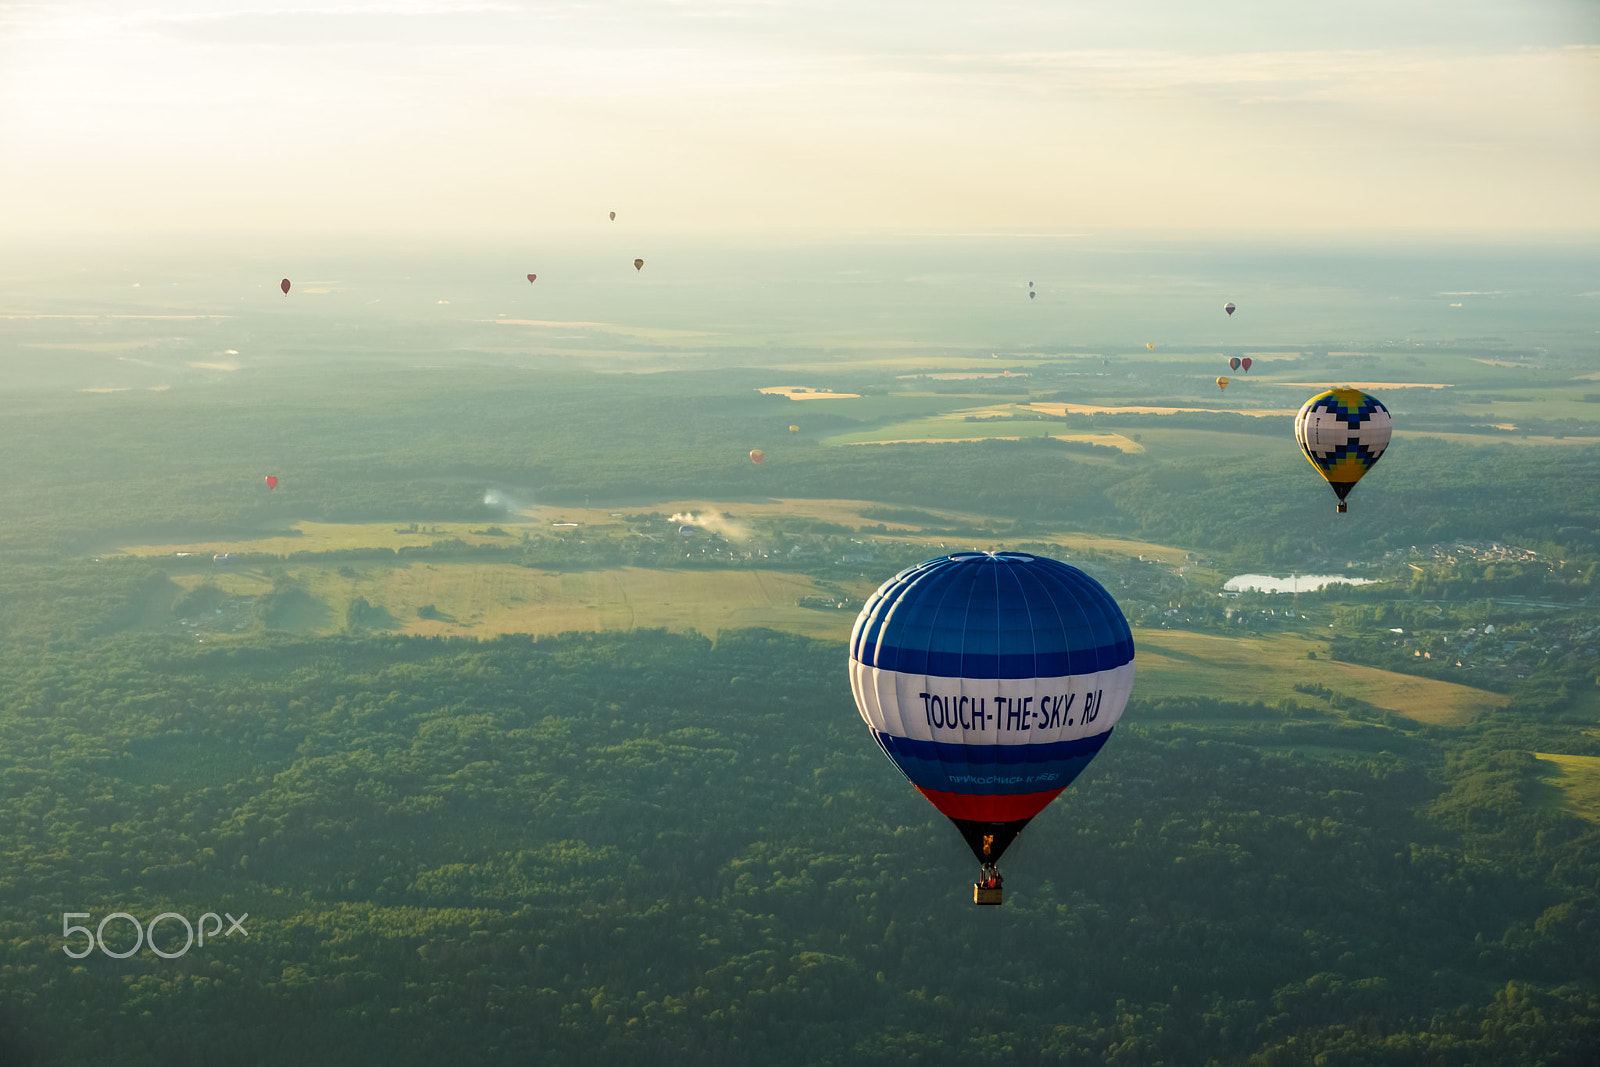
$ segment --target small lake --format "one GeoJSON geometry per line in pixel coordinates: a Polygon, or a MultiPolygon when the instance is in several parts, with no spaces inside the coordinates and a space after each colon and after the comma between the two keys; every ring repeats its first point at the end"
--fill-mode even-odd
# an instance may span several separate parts
{"type": "Polygon", "coordinates": [[[1354,586],[1372,584],[1373,580],[1335,575],[1297,575],[1289,577],[1278,577],[1256,574],[1242,574],[1229,579],[1223,587],[1224,591],[1238,592],[1252,589],[1268,593],[1293,593],[1314,591],[1331,584],[1348,584],[1354,586]]]}

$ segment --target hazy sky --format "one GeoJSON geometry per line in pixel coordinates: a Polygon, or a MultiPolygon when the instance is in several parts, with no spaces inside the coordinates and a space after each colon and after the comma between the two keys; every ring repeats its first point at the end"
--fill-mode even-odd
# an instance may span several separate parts
{"type": "Polygon", "coordinates": [[[235,230],[529,234],[590,228],[610,209],[638,230],[1054,232],[1132,227],[1164,229],[1566,231],[1600,229],[1600,2],[1591,0],[1176,0],[598,0],[388,0],[273,4],[248,0],[0,0],[0,231],[122,233],[235,230]]]}

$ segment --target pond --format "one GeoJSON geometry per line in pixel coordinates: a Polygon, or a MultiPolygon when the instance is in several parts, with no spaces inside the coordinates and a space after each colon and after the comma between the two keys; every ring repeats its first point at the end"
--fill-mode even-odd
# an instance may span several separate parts
{"type": "Polygon", "coordinates": [[[1288,577],[1279,577],[1256,574],[1242,574],[1229,579],[1223,586],[1224,591],[1238,592],[1252,590],[1269,593],[1293,593],[1314,591],[1331,584],[1348,584],[1354,586],[1372,584],[1373,580],[1369,579],[1331,575],[1296,575],[1288,577]]]}

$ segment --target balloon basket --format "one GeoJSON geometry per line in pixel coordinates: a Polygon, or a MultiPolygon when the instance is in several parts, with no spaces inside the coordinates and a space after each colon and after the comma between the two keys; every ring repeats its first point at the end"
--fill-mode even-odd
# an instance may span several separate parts
{"type": "Polygon", "coordinates": [[[1000,886],[986,887],[974,882],[973,891],[973,901],[975,905],[992,905],[997,906],[1003,903],[1002,895],[1003,890],[1000,886]]]}
{"type": "Polygon", "coordinates": [[[1341,500],[1336,504],[1336,513],[1347,513],[1347,503],[1341,500]]]}

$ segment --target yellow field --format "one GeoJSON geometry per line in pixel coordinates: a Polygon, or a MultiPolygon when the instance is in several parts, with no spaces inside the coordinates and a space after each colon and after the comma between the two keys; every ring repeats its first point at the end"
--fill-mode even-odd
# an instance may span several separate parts
{"type": "MultiPolygon", "coordinates": [[[[390,614],[389,631],[412,634],[487,637],[510,633],[552,634],[564,632],[658,628],[714,634],[722,628],[765,627],[841,641],[847,638],[856,614],[855,610],[800,608],[798,598],[828,596],[828,592],[810,577],[775,571],[616,569],[554,573],[508,564],[414,562],[400,565],[357,565],[354,577],[342,577],[334,566],[315,564],[288,567],[287,572],[321,607],[304,631],[323,633],[343,631],[348,607],[357,596],[390,614]],[[432,605],[434,618],[420,618],[417,609],[432,605]]],[[[252,597],[270,592],[273,578],[262,569],[248,568],[173,576],[178,584],[189,590],[207,581],[231,596],[252,597]]],[[[874,583],[844,580],[837,583],[858,599],[871,593],[874,583]]]]}
{"type": "Polygon", "coordinates": [[[1221,408],[1184,408],[1135,405],[1131,406],[1103,406],[1086,404],[1038,402],[1019,406],[1025,409],[1053,415],[1084,414],[1174,414],[1201,413],[1242,414],[1256,417],[1291,416],[1297,414],[1298,409],[1249,409],[1221,408]]]}
{"type": "Polygon", "coordinates": [[[1364,390],[1392,390],[1414,388],[1440,389],[1453,388],[1451,383],[1365,382],[1289,382],[1273,381],[1272,384],[1290,387],[1299,387],[1323,390],[1330,388],[1352,388],[1364,390]]]}
{"type": "Polygon", "coordinates": [[[1475,712],[1505,705],[1506,696],[1465,686],[1325,659],[1322,643],[1297,635],[1236,637],[1176,631],[1135,630],[1137,672],[1136,694],[1142,697],[1168,698],[1199,694],[1230,700],[1276,702],[1287,697],[1309,705],[1318,703],[1315,697],[1293,691],[1295,682],[1314,683],[1418,721],[1439,724],[1463,723],[1475,712]],[[1306,659],[1308,651],[1318,651],[1319,659],[1306,659]]]}
{"type": "Polygon", "coordinates": [[[1600,822],[1600,757],[1535,752],[1534,757],[1549,765],[1545,781],[1558,788],[1561,798],[1560,807],[1595,822],[1600,822]]]}
{"type": "Polygon", "coordinates": [[[1481,434],[1422,431],[1394,431],[1393,437],[1434,438],[1455,443],[1474,445],[1506,444],[1528,446],[1584,446],[1600,443],[1600,437],[1561,437],[1513,434],[1481,434]]]}
{"type": "Polygon", "coordinates": [[[791,400],[821,400],[854,399],[860,398],[860,394],[830,392],[809,387],[791,386],[771,386],[757,390],[764,394],[781,395],[791,400]]]}

